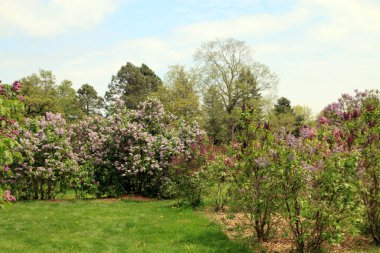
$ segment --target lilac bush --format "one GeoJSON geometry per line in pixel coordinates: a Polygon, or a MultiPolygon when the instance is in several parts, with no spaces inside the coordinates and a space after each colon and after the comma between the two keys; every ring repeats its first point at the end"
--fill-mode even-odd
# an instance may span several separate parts
{"type": "Polygon", "coordinates": [[[184,148],[179,155],[176,156],[172,161],[171,177],[170,175],[171,180],[175,181],[175,194],[179,201],[178,205],[189,204],[193,209],[201,205],[204,197],[208,194],[213,182],[212,178],[209,177],[208,163],[214,161],[216,153],[216,149],[205,136],[203,131],[200,130],[197,124],[192,126],[182,123],[179,128],[178,132],[184,146],[184,148]]]}
{"type": "Polygon", "coordinates": [[[327,241],[334,242],[342,240],[343,233],[342,226],[343,222],[352,217],[357,207],[356,196],[357,185],[356,176],[356,171],[358,156],[354,150],[346,150],[341,146],[333,129],[323,126],[317,129],[306,128],[300,133],[303,137],[297,138],[284,132],[279,134],[276,139],[276,148],[275,155],[279,172],[279,183],[284,216],[288,219],[290,229],[296,249],[301,252],[317,251],[321,249],[323,242],[327,241]]]}
{"type": "Polygon", "coordinates": [[[27,119],[25,123],[25,127],[21,129],[17,140],[19,144],[19,152],[24,156],[24,161],[12,165],[11,169],[11,173],[7,178],[14,192],[19,198],[30,199],[53,199],[58,193],[63,192],[69,187],[70,180],[78,171],[76,159],[67,137],[66,123],[60,114],[46,113],[45,117],[33,119],[27,119]]]}
{"type": "MultiPolygon", "coordinates": [[[[79,122],[70,126],[68,131],[69,133],[69,140],[74,153],[76,154],[76,158],[80,169],[77,175],[72,180],[72,187],[74,188],[77,197],[83,197],[87,194],[98,194],[99,190],[105,191],[107,189],[106,180],[100,175],[105,175],[106,168],[102,158],[106,155],[103,145],[106,145],[107,135],[110,122],[103,117],[96,115],[85,118],[79,122]]],[[[108,190],[111,191],[112,183],[109,182],[108,190]]]]}
{"type": "MultiPolygon", "coordinates": [[[[2,84],[0,80],[0,154],[1,152],[0,161],[0,175],[3,179],[4,176],[9,174],[9,165],[16,161],[21,159],[20,153],[17,150],[17,143],[15,139],[19,133],[18,124],[17,120],[21,119],[21,114],[23,110],[22,98],[17,95],[22,85],[17,81],[14,82],[13,85],[2,84]]],[[[0,182],[0,207],[2,207],[5,203],[15,201],[15,197],[10,194],[12,193],[8,190],[3,191],[4,186],[2,181],[0,182]]]]}
{"type": "Polygon", "coordinates": [[[20,120],[23,109],[23,105],[22,100],[18,95],[21,85],[18,81],[14,81],[13,85],[2,84],[0,83],[0,150],[2,154],[0,157],[0,169],[12,163],[15,155],[18,156],[18,154],[15,149],[16,144],[14,140],[19,133],[18,124],[18,120],[20,120]]]}
{"type": "Polygon", "coordinates": [[[263,125],[252,119],[252,115],[246,112],[243,116],[243,124],[239,140],[239,144],[236,143],[232,145],[231,152],[229,160],[225,161],[226,165],[230,165],[231,174],[233,178],[233,206],[239,210],[244,212],[252,227],[256,233],[256,239],[259,241],[267,241],[273,229],[273,217],[279,206],[278,196],[279,196],[278,188],[277,165],[273,160],[272,154],[276,148],[274,145],[274,137],[267,124],[263,125]],[[235,161],[231,163],[231,158],[235,161]]]}
{"type": "Polygon", "coordinates": [[[356,192],[358,188],[356,177],[356,170],[358,163],[358,154],[355,149],[349,149],[344,145],[340,131],[336,127],[326,126],[327,118],[323,119],[318,128],[308,126],[301,129],[298,137],[288,133],[284,129],[278,132],[271,131],[271,126],[267,123],[263,124],[257,119],[255,113],[243,113],[238,142],[232,144],[226,161],[226,167],[230,166],[233,197],[231,207],[246,214],[251,226],[254,230],[258,241],[266,241],[276,232],[275,223],[278,217],[284,217],[288,222],[288,230],[282,231],[290,233],[295,249],[300,252],[312,252],[321,250],[324,241],[335,242],[342,240],[344,232],[342,228],[344,223],[354,216],[355,211],[358,205],[356,192]]]}
{"type": "Polygon", "coordinates": [[[71,142],[78,155],[80,164],[90,163],[86,165],[93,171],[94,181],[98,186],[99,195],[119,195],[123,193],[131,193],[165,197],[167,189],[172,185],[169,175],[172,160],[177,156],[186,152],[186,147],[195,141],[190,140],[202,132],[196,126],[192,128],[184,125],[177,127],[172,124],[173,116],[165,112],[161,103],[157,100],[149,100],[140,104],[136,110],[127,110],[120,100],[115,104],[111,114],[107,119],[89,118],[71,127],[71,142]]]}
{"type": "Polygon", "coordinates": [[[356,91],[354,96],[345,94],[336,102],[329,105],[324,109],[320,117],[327,124],[336,127],[336,134],[347,150],[359,149],[360,154],[359,165],[357,171],[357,176],[361,186],[361,196],[366,212],[367,227],[372,236],[373,240],[380,245],[380,92],[376,90],[362,92],[356,91]]]}

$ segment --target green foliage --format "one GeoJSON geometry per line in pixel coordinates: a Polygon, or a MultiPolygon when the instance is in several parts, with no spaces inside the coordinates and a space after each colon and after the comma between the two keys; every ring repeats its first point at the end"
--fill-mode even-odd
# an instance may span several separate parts
{"type": "Polygon", "coordinates": [[[204,97],[203,110],[206,116],[206,121],[205,128],[207,132],[209,137],[213,140],[215,144],[219,144],[223,143],[228,139],[227,134],[227,115],[224,109],[223,103],[218,94],[215,88],[210,87],[207,91],[204,97]]]}
{"type": "Polygon", "coordinates": [[[14,163],[11,167],[12,173],[5,177],[17,198],[30,199],[53,199],[59,193],[65,192],[70,184],[70,179],[75,176],[78,169],[75,156],[69,143],[66,128],[66,123],[60,114],[55,114],[47,113],[45,117],[40,117],[33,119],[28,119],[24,128],[20,129],[20,134],[17,139],[19,148],[24,158],[22,162],[14,163]]]}
{"type": "MultiPolygon", "coordinates": [[[[227,131],[226,135],[227,139],[222,140],[225,142],[233,139],[235,127],[238,125],[239,115],[236,109],[261,98],[261,93],[272,89],[276,86],[278,81],[276,75],[271,72],[268,67],[251,59],[250,49],[244,41],[239,41],[231,38],[224,40],[215,40],[204,43],[201,46],[196,52],[195,59],[199,66],[199,74],[201,77],[201,85],[204,91],[215,98],[207,102],[221,103],[222,109],[218,114],[224,114],[225,121],[221,123],[227,131]]],[[[205,113],[211,114],[213,110],[209,110],[205,113]]],[[[211,133],[216,136],[221,135],[220,133],[211,133]]],[[[260,103],[251,103],[256,106],[260,103]]],[[[216,128],[211,130],[215,132],[216,128]]],[[[213,124],[209,123],[210,127],[213,124]]]]}
{"type": "Polygon", "coordinates": [[[40,69],[39,74],[33,74],[29,76],[22,78],[21,81],[23,85],[20,93],[25,97],[26,111],[27,117],[44,116],[47,112],[60,113],[64,116],[66,120],[73,121],[82,117],[84,115],[76,96],[76,92],[72,87],[72,82],[68,80],[64,80],[59,86],[56,82],[56,78],[51,71],[44,70],[40,69]]]}
{"type": "Polygon", "coordinates": [[[304,133],[304,138],[298,140],[290,136],[277,143],[278,168],[280,173],[279,179],[281,198],[283,205],[284,216],[288,218],[289,225],[293,235],[294,244],[298,251],[314,252],[321,250],[323,241],[338,242],[343,239],[344,231],[341,224],[347,219],[353,218],[358,204],[357,199],[357,188],[356,171],[358,159],[358,154],[354,152],[348,152],[343,149],[336,140],[330,128],[320,128],[316,134],[314,130],[310,130],[308,134],[304,133]]]}
{"type": "Polygon", "coordinates": [[[209,191],[213,183],[208,177],[207,166],[208,161],[213,159],[214,148],[204,136],[197,134],[197,126],[190,127],[190,125],[185,125],[183,124],[180,131],[180,137],[184,142],[184,152],[180,154],[172,161],[171,178],[176,183],[175,194],[179,199],[179,204],[190,204],[194,209],[202,204],[204,198],[209,191]]]}
{"type": "Polygon", "coordinates": [[[209,160],[205,172],[207,180],[210,182],[210,187],[208,195],[211,197],[213,210],[216,212],[220,211],[224,211],[229,199],[232,198],[229,196],[230,192],[230,187],[232,180],[231,172],[233,172],[234,165],[230,162],[233,162],[226,156],[218,154],[214,154],[217,156],[213,160],[209,160]]]}
{"type": "Polygon", "coordinates": [[[339,129],[339,135],[341,142],[345,144],[347,150],[360,150],[360,158],[357,173],[361,191],[361,195],[366,211],[366,216],[367,228],[373,239],[376,244],[380,245],[380,91],[374,90],[361,92],[356,91],[354,96],[347,94],[343,94],[341,98],[335,103],[330,104],[324,109],[319,118],[320,124],[330,124],[339,129]]]}
{"type": "Polygon", "coordinates": [[[179,118],[184,120],[188,122],[191,122],[195,120],[199,122],[202,121],[202,115],[200,109],[199,101],[199,97],[195,89],[198,81],[196,76],[194,72],[186,71],[184,66],[180,65],[175,65],[170,67],[165,79],[165,86],[161,87],[156,94],[158,98],[163,104],[166,110],[179,118]]]}
{"type": "Polygon", "coordinates": [[[197,170],[190,173],[184,171],[180,172],[177,171],[177,173],[184,173],[179,175],[175,179],[177,183],[176,188],[177,186],[177,192],[176,197],[178,197],[180,201],[179,202],[180,205],[185,204],[189,204],[193,208],[199,207],[202,203],[203,199],[206,195],[209,187],[209,183],[208,183],[203,170],[197,170]]]}
{"type": "Polygon", "coordinates": [[[23,85],[21,90],[21,94],[25,97],[26,111],[27,116],[39,116],[43,115],[49,111],[57,111],[58,109],[56,104],[57,98],[56,81],[54,76],[51,71],[47,71],[41,69],[38,74],[33,74],[30,76],[20,79],[23,85]]]}
{"type": "MultiPolygon", "coordinates": [[[[19,152],[17,143],[15,140],[18,134],[18,125],[17,120],[21,120],[21,115],[24,107],[17,95],[21,86],[19,82],[15,81],[12,86],[10,85],[0,83],[0,155],[0,176],[3,182],[3,175],[9,174],[9,165],[22,159],[20,152],[19,152]]],[[[6,203],[11,201],[15,201],[15,199],[11,194],[9,190],[3,191],[3,185],[0,185],[0,208],[2,208],[6,203]]]]}
{"type": "Polygon", "coordinates": [[[98,114],[100,110],[104,107],[104,102],[103,98],[102,98],[97,95],[97,91],[91,85],[87,84],[83,84],[79,90],[78,88],[77,95],[78,99],[82,109],[86,114],[87,115],[94,114],[98,114]]]}
{"type": "Polygon", "coordinates": [[[235,160],[236,165],[232,167],[233,171],[232,175],[234,183],[232,187],[234,205],[236,209],[245,213],[252,227],[256,233],[257,241],[264,241],[268,240],[273,228],[273,217],[281,204],[279,200],[278,177],[278,168],[273,156],[271,156],[276,148],[275,143],[275,138],[269,130],[267,125],[261,125],[259,122],[259,114],[254,112],[246,112],[242,114],[240,135],[239,136],[239,143],[234,143],[232,147],[233,155],[229,157],[235,160]]]}
{"type": "Polygon", "coordinates": [[[293,111],[291,107],[290,100],[284,97],[282,97],[278,99],[277,104],[275,104],[274,109],[274,111],[276,115],[281,114],[289,113],[293,113],[293,111]]]}
{"type": "Polygon", "coordinates": [[[298,106],[292,107],[289,99],[282,97],[277,100],[277,102],[274,106],[273,110],[268,114],[268,119],[274,129],[278,131],[283,128],[289,133],[293,133],[295,136],[299,136],[302,128],[306,125],[311,124],[311,110],[307,107],[298,106]]]}
{"type": "Polygon", "coordinates": [[[302,120],[301,122],[306,125],[308,125],[312,124],[315,119],[313,116],[311,108],[307,106],[306,106],[297,105],[292,107],[293,111],[295,114],[297,118],[301,118],[302,120]]]}
{"type": "Polygon", "coordinates": [[[113,76],[111,82],[108,87],[108,91],[106,93],[106,101],[111,102],[120,99],[124,101],[127,108],[132,109],[136,109],[139,103],[144,101],[150,94],[157,91],[162,85],[162,81],[147,65],[143,64],[139,67],[136,66],[129,62],[127,64],[121,67],[117,74],[113,76]]]}
{"type": "Polygon", "coordinates": [[[81,107],[80,102],[77,97],[76,92],[74,88],[72,88],[72,82],[68,80],[64,80],[61,84],[57,86],[57,105],[58,109],[57,112],[62,114],[65,118],[67,120],[70,122],[77,120],[82,118],[84,113],[83,109],[81,107]]]}

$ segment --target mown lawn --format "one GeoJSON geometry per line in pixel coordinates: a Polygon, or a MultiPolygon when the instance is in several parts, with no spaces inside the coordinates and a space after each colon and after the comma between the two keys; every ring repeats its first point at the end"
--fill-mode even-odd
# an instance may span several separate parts
{"type": "Polygon", "coordinates": [[[112,201],[108,202],[99,200],[72,200],[60,202],[47,202],[43,201],[19,202],[5,209],[0,211],[0,252],[148,252],[221,252],[250,252],[248,248],[239,243],[230,241],[218,226],[200,214],[189,209],[178,209],[172,206],[173,201],[159,201],[139,202],[127,200],[112,201]]]}

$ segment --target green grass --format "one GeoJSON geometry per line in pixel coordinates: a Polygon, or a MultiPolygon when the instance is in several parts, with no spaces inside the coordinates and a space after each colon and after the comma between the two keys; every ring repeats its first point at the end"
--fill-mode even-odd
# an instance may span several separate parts
{"type": "Polygon", "coordinates": [[[188,209],[178,209],[172,206],[173,201],[161,201],[141,202],[127,201],[105,202],[98,200],[74,200],[55,203],[49,202],[19,202],[5,209],[0,211],[0,252],[148,252],[221,252],[251,252],[243,244],[229,240],[218,226],[200,214],[188,209]]]}

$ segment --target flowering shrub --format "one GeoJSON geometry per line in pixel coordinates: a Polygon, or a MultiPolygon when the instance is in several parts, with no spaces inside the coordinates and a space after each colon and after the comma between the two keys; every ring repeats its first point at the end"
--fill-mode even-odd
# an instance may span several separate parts
{"type": "Polygon", "coordinates": [[[20,134],[17,139],[19,143],[19,148],[24,157],[24,161],[13,165],[11,175],[7,178],[14,192],[19,198],[32,199],[51,199],[55,197],[57,193],[65,191],[69,185],[70,179],[78,170],[74,153],[68,141],[67,134],[65,127],[66,123],[60,114],[47,113],[45,117],[34,119],[27,119],[25,128],[20,130],[20,134]]]}
{"type": "MultiPolygon", "coordinates": [[[[0,81],[0,154],[1,152],[0,161],[0,175],[3,176],[9,173],[9,164],[21,159],[20,153],[17,150],[17,143],[14,139],[18,136],[18,125],[17,120],[20,119],[23,109],[23,105],[20,98],[17,95],[21,87],[20,83],[16,81],[11,85],[3,84],[2,85],[0,81]]],[[[11,194],[9,190],[2,192],[2,185],[0,185],[0,207],[2,207],[4,203],[8,202],[15,201],[15,199],[11,194]]],[[[0,182],[1,184],[4,182],[0,182]]]]}
{"type": "Polygon", "coordinates": [[[94,182],[99,185],[99,195],[118,195],[125,192],[164,197],[168,194],[167,190],[171,188],[170,169],[173,158],[185,152],[188,145],[192,143],[191,139],[198,134],[199,129],[182,126],[178,129],[171,124],[172,116],[164,111],[162,104],[157,100],[149,100],[139,105],[136,110],[127,110],[120,100],[113,109],[113,113],[106,119],[90,118],[72,127],[70,131],[72,145],[78,153],[79,161],[82,165],[89,161],[88,167],[93,169],[94,182]]]}
{"type": "Polygon", "coordinates": [[[215,158],[215,154],[217,151],[213,145],[208,142],[202,131],[201,132],[196,124],[192,128],[188,125],[182,124],[179,131],[182,142],[185,147],[180,154],[173,159],[172,164],[171,174],[170,178],[175,181],[176,185],[175,190],[176,196],[180,199],[179,204],[188,204],[192,207],[195,208],[201,205],[204,197],[208,194],[213,184],[213,180],[209,179],[208,163],[213,161],[215,158]]]}
{"type": "Polygon", "coordinates": [[[0,167],[11,164],[15,155],[18,156],[14,149],[16,144],[15,145],[14,139],[18,134],[18,124],[17,120],[19,120],[21,116],[23,109],[23,105],[18,96],[17,95],[20,88],[20,84],[17,80],[11,85],[3,84],[2,85],[0,81],[0,150],[3,155],[0,158],[0,167]]]}
{"type": "Polygon", "coordinates": [[[274,137],[269,128],[268,124],[259,124],[252,113],[246,112],[242,114],[241,131],[239,137],[240,143],[236,143],[232,144],[232,153],[230,159],[234,160],[225,162],[234,171],[232,174],[234,183],[232,188],[234,204],[235,208],[245,213],[251,225],[255,231],[258,241],[266,241],[269,237],[272,227],[272,218],[279,205],[278,180],[276,163],[273,160],[274,151],[276,148],[274,145],[274,137]]]}
{"type": "Polygon", "coordinates": [[[77,197],[82,197],[86,194],[97,194],[100,192],[115,192],[113,185],[116,184],[111,182],[106,170],[102,159],[106,155],[103,148],[106,143],[107,137],[107,130],[108,132],[110,122],[100,116],[95,115],[84,119],[78,123],[74,124],[69,127],[69,133],[70,143],[76,156],[78,164],[80,168],[78,175],[72,180],[72,187],[75,189],[77,197]]]}
{"type": "MultiPolygon", "coordinates": [[[[288,220],[289,230],[292,235],[295,248],[300,252],[320,250],[324,241],[338,241],[342,239],[343,232],[341,228],[343,223],[352,216],[358,204],[357,199],[357,189],[356,170],[358,162],[358,155],[355,149],[346,148],[342,140],[342,135],[339,130],[324,123],[317,128],[307,126],[300,130],[299,137],[286,133],[284,129],[277,133],[273,133],[269,124],[261,124],[253,113],[243,112],[242,117],[239,138],[239,143],[233,143],[224,164],[231,169],[233,198],[232,207],[246,214],[248,219],[257,236],[257,241],[265,241],[270,237],[275,220],[274,218],[280,215],[288,220]]],[[[328,121],[327,117],[323,122],[328,121]]]]}
{"type": "Polygon", "coordinates": [[[4,191],[0,189],[0,208],[3,208],[5,204],[16,201],[16,198],[11,194],[10,190],[6,190],[4,191]]]}
{"type": "Polygon", "coordinates": [[[292,233],[295,245],[298,251],[319,251],[324,241],[338,241],[342,239],[341,225],[344,220],[352,216],[357,205],[356,198],[356,176],[357,156],[354,151],[349,152],[343,149],[334,135],[332,129],[322,127],[317,130],[313,129],[304,129],[302,138],[298,139],[291,135],[281,134],[277,137],[276,144],[278,148],[275,155],[278,159],[277,162],[280,176],[279,180],[281,197],[283,204],[283,211],[288,220],[290,229],[292,233]]]}
{"type": "Polygon", "coordinates": [[[361,186],[361,195],[366,211],[366,219],[368,224],[368,228],[374,241],[380,245],[380,92],[375,90],[361,92],[357,91],[354,96],[345,94],[335,103],[331,104],[324,109],[320,117],[327,124],[334,126],[337,129],[335,135],[337,135],[344,148],[351,150],[357,148],[360,152],[360,158],[357,172],[357,176],[361,186]]]}
{"type": "Polygon", "coordinates": [[[233,172],[235,165],[233,158],[229,157],[225,154],[221,152],[216,152],[214,159],[210,159],[208,160],[205,172],[206,179],[209,183],[210,186],[209,191],[210,196],[213,201],[212,205],[215,212],[224,211],[225,205],[227,204],[229,197],[229,189],[232,181],[231,172],[233,172]]]}

